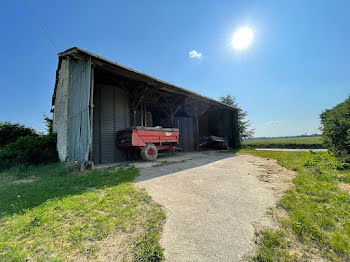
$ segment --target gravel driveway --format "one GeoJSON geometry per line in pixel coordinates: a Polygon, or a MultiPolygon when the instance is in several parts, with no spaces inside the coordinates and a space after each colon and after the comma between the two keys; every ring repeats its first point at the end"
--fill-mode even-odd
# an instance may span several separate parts
{"type": "Polygon", "coordinates": [[[165,248],[165,254],[167,261],[240,261],[253,250],[256,230],[262,228],[274,226],[271,216],[268,215],[269,207],[273,207],[281,194],[289,185],[294,173],[280,167],[272,160],[268,160],[247,155],[235,155],[216,152],[183,154],[179,157],[167,158],[166,161],[180,161],[180,162],[140,169],[142,173],[135,183],[140,187],[146,189],[153,199],[164,206],[167,216],[161,241],[161,245],[165,248]]]}

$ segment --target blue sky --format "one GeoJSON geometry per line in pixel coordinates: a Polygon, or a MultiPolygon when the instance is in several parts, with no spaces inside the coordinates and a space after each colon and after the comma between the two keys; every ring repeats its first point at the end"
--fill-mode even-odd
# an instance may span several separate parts
{"type": "MultiPolygon", "coordinates": [[[[41,22],[47,29],[59,51],[77,46],[161,79],[216,99],[228,93],[234,95],[241,106],[248,111],[248,117],[256,131],[256,136],[278,136],[317,132],[319,125],[318,115],[325,109],[343,101],[350,93],[350,17],[350,1],[164,1],[61,1],[27,0],[41,22]],[[250,26],[254,32],[254,41],[248,49],[240,52],[234,51],[230,43],[233,34],[240,26],[250,26]],[[203,55],[199,58],[190,58],[188,53],[194,49],[203,55]]],[[[6,0],[2,2],[0,21],[0,59],[0,121],[8,120],[25,124],[39,130],[44,130],[43,115],[49,113],[57,63],[57,53],[25,5],[23,0],[14,1],[6,0]]]]}

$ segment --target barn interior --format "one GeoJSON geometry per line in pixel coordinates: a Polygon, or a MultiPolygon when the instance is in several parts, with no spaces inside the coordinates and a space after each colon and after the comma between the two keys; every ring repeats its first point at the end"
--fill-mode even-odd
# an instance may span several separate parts
{"type": "Polygon", "coordinates": [[[226,137],[233,148],[235,146],[234,135],[235,130],[234,126],[236,111],[218,102],[190,92],[184,89],[171,86],[143,75],[136,74],[122,68],[111,65],[96,59],[93,63],[93,81],[92,85],[93,93],[93,162],[100,163],[124,160],[126,156],[124,150],[116,149],[114,141],[116,132],[129,126],[162,127],[179,128],[179,143],[178,148],[185,152],[198,150],[201,143],[201,138],[208,136],[226,137]]]}

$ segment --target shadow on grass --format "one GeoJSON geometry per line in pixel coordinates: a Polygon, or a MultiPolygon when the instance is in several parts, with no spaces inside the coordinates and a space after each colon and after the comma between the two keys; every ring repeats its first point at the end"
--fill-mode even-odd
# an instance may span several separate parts
{"type": "Polygon", "coordinates": [[[27,209],[31,209],[49,200],[56,199],[61,199],[65,197],[79,194],[96,189],[115,186],[123,183],[132,182],[138,174],[138,170],[135,168],[122,169],[117,171],[105,170],[96,170],[89,172],[79,172],[64,164],[58,163],[49,165],[10,170],[0,173],[1,180],[6,182],[6,176],[12,180],[19,179],[24,179],[29,177],[37,179],[31,182],[15,183],[10,182],[0,184],[0,217],[20,212],[27,209]]]}

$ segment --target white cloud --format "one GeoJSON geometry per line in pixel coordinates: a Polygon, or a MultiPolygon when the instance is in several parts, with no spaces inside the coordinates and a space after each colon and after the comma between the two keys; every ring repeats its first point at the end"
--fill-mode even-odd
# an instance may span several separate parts
{"type": "Polygon", "coordinates": [[[280,121],[271,121],[264,124],[268,125],[276,125],[280,123],[280,121]]]}
{"type": "Polygon", "coordinates": [[[193,50],[188,53],[190,58],[195,58],[200,59],[202,57],[202,53],[197,52],[196,50],[193,50]]]}

